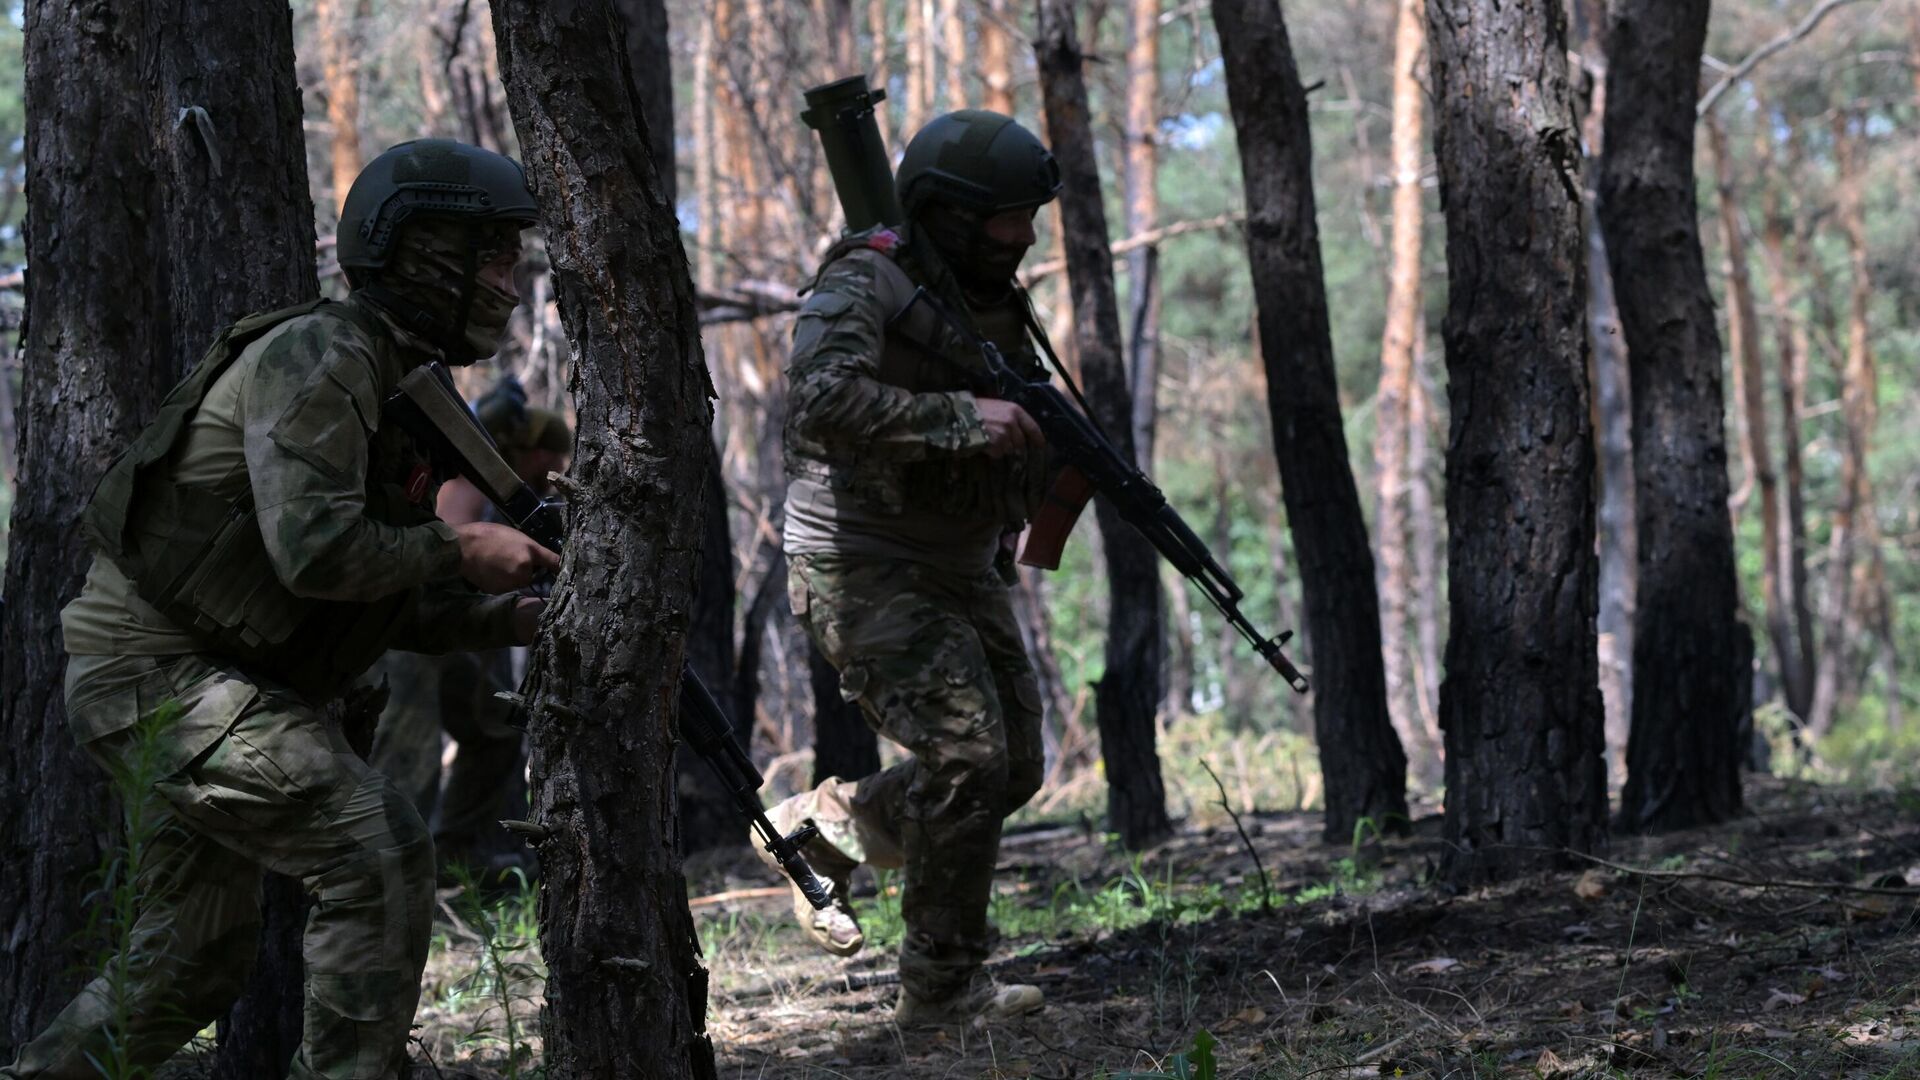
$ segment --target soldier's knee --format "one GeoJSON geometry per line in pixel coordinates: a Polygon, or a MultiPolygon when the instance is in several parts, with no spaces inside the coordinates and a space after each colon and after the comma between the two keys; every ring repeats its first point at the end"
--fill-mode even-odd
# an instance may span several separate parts
{"type": "Polygon", "coordinates": [[[1010,780],[1009,759],[1004,749],[996,749],[954,769],[950,783],[953,804],[963,814],[980,813],[998,813],[1006,803],[1010,780]]]}

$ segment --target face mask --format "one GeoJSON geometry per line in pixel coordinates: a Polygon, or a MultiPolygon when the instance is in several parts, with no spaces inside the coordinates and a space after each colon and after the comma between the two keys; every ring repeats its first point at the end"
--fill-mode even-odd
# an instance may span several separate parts
{"type": "Polygon", "coordinates": [[[519,227],[512,223],[492,222],[473,224],[447,218],[425,218],[409,224],[400,237],[392,260],[381,276],[381,283],[434,316],[442,326],[437,340],[450,364],[467,364],[495,352],[517,302],[513,296],[485,282],[474,281],[470,303],[460,326],[451,325],[459,317],[462,294],[467,288],[469,228],[476,230],[478,247],[472,264],[476,269],[519,247],[519,227]]]}
{"type": "Polygon", "coordinates": [[[1030,247],[1026,244],[1009,244],[994,240],[987,235],[982,220],[975,214],[953,207],[936,203],[927,207],[919,217],[918,223],[965,288],[975,292],[990,293],[1005,290],[1030,247]]]}

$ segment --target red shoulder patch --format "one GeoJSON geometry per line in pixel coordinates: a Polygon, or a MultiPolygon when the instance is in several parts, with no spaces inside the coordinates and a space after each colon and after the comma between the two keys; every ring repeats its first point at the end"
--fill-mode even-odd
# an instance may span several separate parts
{"type": "Polygon", "coordinates": [[[866,238],[866,246],[887,255],[892,255],[901,242],[899,235],[889,228],[880,228],[869,234],[866,238]]]}

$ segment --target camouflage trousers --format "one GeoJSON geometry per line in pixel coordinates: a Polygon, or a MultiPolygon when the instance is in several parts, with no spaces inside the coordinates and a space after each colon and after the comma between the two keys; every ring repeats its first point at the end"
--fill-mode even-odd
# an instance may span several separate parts
{"type": "Polygon", "coordinates": [[[899,964],[903,988],[922,1000],[940,1000],[964,989],[985,961],[992,942],[987,913],[1003,820],[1036,793],[1044,772],[1039,691],[1004,584],[992,571],[959,574],[905,561],[800,555],[790,559],[790,600],[822,653],[840,672],[843,695],[858,702],[873,729],[911,753],[911,759],[854,782],[832,778],[781,808],[785,822],[811,818],[823,831],[807,852],[820,870],[842,880],[858,863],[903,869],[902,913],[906,931],[899,964]]]}
{"type": "Polygon", "coordinates": [[[316,900],[304,931],[305,984],[304,1037],[289,1074],[292,1080],[385,1080],[400,1074],[427,953],[434,897],[432,844],[422,820],[388,780],[357,757],[337,724],[299,698],[203,657],[81,657],[70,658],[66,695],[70,715],[100,721],[105,709],[131,720],[174,700],[184,711],[159,737],[158,764],[131,729],[86,742],[84,749],[111,772],[126,769],[139,754],[157,780],[143,793],[159,826],[139,869],[140,911],[125,952],[83,989],[0,1077],[76,1079],[99,1076],[89,1057],[104,1060],[116,1025],[137,1066],[155,1067],[225,1012],[245,984],[258,945],[261,870],[297,877],[316,900]]]}
{"type": "Polygon", "coordinates": [[[369,675],[375,683],[385,677],[390,695],[376,732],[370,762],[390,778],[432,827],[436,854],[442,863],[458,860],[481,866],[495,856],[519,855],[527,849],[496,823],[503,818],[525,818],[527,809],[523,732],[508,723],[513,707],[493,695],[515,689],[511,649],[433,656],[395,651],[387,653],[369,675]],[[453,739],[457,748],[442,785],[442,732],[453,739]]]}

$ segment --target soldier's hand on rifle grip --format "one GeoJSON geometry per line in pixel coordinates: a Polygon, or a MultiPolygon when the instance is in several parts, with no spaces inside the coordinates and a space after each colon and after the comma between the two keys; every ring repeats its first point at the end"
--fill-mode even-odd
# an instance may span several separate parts
{"type": "Polygon", "coordinates": [[[1039,426],[1021,406],[1011,402],[992,398],[976,397],[976,404],[989,438],[985,452],[990,457],[996,459],[1012,455],[1021,455],[1044,448],[1045,438],[1039,426]]]}
{"type": "Polygon", "coordinates": [[[560,556],[511,527],[499,523],[476,522],[453,526],[460,547],[460,575],[485,593],[498,594],[525,588],[541,573],[557,570],[560,556]]]}

